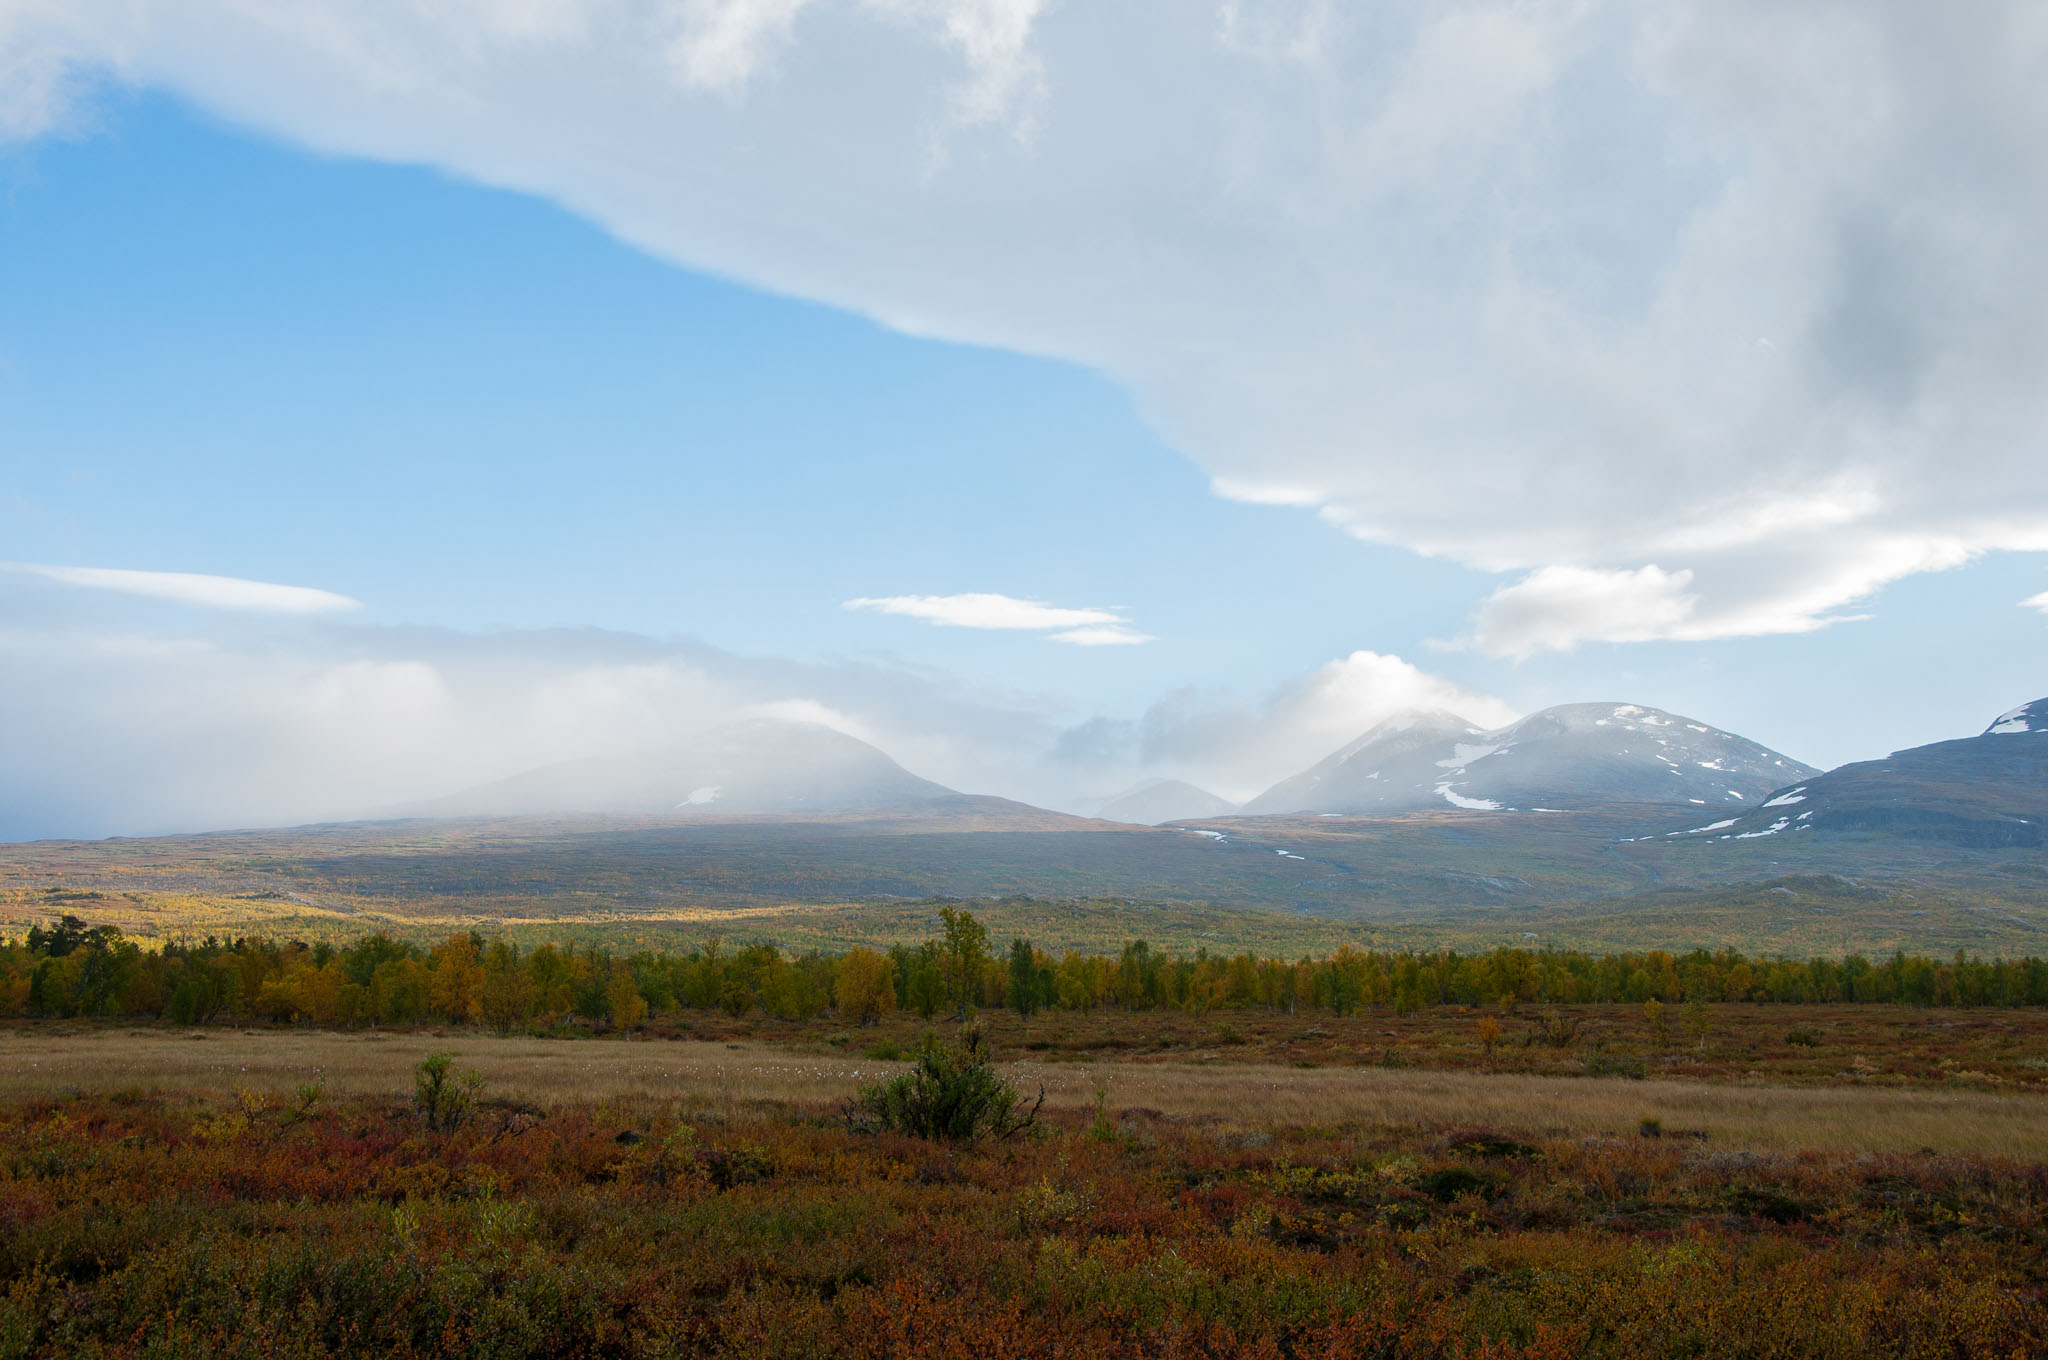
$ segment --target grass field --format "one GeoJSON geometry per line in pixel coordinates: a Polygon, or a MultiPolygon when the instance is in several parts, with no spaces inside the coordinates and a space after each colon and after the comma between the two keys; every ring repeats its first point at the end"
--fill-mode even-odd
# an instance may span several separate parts
{"type": "MultiPolygon", "coordinates": [[[[1802,1086],[1352,1066],[1307,1068],[1256,1061],[1212,1063],[1131,1059],[1083,1064],[1037,1061],[1025,1055],[1004,1068],[1025,1090],[1045,1089],[1050,1109],[1078,1114],[1092,1108],[1100,1091],[1117,1112],[1238,1129],[1307,1126],[1481,1125],[1550,1138],[1633,1135],[1644,1118],[1716,1146],[1880,1152],[1928,1148],[1941,1153],[2048,1160],[2048,1091],[1861,1085],[1802,1086]]],[[[119,1092],[226,1098],[242,1087],[278,1098],[318,1076],[335,1095],[388,1098],[408,1090],[414,1066],[430,1052],[446,1052],[486,1079],[489,1092],[508,1100],[542,1105],[625,1102],[641,1108],[681,1110],[690,1118],[799,1113],[832,1108],[901,1064],[790,1042],[692,1040],[543,1040],[462,1035],[109,1030],[74,1032],[15,1031],[0,1047],[0,1102],[119,1092]]]]}
{"type": "MultiPolygon", "coordinates": [[[[1013,1138],[944,1144],[864,1129],[843,1115],[860,1084],[900,1067],[799,1028],[631,1041],[40,1025],[0,1034],[0,1356],[953,1357],[1299,1357],[2032,1356],[2048,1334],[2048,1093],[1859,1071],[1788,1084],[1712,1069],[1642,1080],[1446,1067],[1275,1063],[1272,1042],[1367,1052],[1361,1034],[1249,1038],[1212,1052],[1111,1034],[1090,1053],[1030,1049],[1044,1032],[998,1031],[1009,1074],[1050,1097],[1035,1126],[1013,1138]],[[430,1125],[410,1097],[417,1063],[435,1050],[484,1081],[465,1118],[430,1125]]],[[[1989,1051],[2010,1035],[1972,1034],[1959,1047],[1989,1051]]],[[[2039,1017],[2028,1016],[2019,1045],[2038,1055],[2039,1017]]],[[[1425,1035],[1394,1036],[1420,1055],[1425,1035]]]]}

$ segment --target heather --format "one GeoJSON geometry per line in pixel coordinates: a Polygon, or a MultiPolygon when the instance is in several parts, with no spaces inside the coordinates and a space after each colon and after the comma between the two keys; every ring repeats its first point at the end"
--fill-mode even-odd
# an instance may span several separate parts
{"type": "Polygon", "coordinates": [[[1268,1355],[1272,1356],[2017,1355],[2040,1353],[2048,1181],[2039,1162],[1902,1150],[1863,1154],[1756,1152],[1660,1126],[1592,1136],[1449,1123],[1278,1125],[1113,1106],[1051,1114],[1017,1138],[925,1139],[868,1129],[830,1105],[742,1109],[580,1098],[569,1080],[551,1103],[493,1096],[482,1059],[480,1098],[452,1125],[427,1119],[410,1093],[117,1091],[14,1102],[0,1117],[0,1354],[635,1356],[1268,1355]]]}

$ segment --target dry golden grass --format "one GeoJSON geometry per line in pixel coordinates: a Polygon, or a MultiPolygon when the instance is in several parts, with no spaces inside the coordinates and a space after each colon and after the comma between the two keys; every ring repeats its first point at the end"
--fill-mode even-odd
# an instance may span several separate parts
{"type": "MultiPolygon", "coordinates": [[[[1659,1119],[1667,1132],[1703,1130],[1713,1146],[1865,1152],[1930,1148],[1946,1153],[2048,1160],[2048,1097],[2033,1093],[1859,1087],[1787,1087],[1437,1071],[1114,1062],[1041,1064],[1026,1062],[1009,1067],[1030,1091],[1042,1082],[1052,1109],[1088,1109],[1102,1086],[1111,1111],[1138,1109],[1238,1126],[1472,1125],[1550,1135],[1633,1134],[1642,1119],[1659,1119]]],[[[668,1102],[692,1111],[744,1114],[780,1109],[825,1109],[897,1066],[848,1054],[794,1052],[788,1045],[652,1040],[551,1040],[463,1035],[203,1031],[17,1030],[0,1039],[0,1101],[131,1088],[202,1092],[289,1089],[319,1073],[332,1092],[400,1096],[409,1091],[412,1067],[428,1052],[445,1051],[485,1075],[489,1095],[542,1104],[566,1101],[668,1102]]]]}

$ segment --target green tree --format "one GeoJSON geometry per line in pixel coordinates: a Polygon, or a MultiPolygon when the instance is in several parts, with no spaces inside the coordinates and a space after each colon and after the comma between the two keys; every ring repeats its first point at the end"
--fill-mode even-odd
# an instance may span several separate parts
{"type": "Polygon", "coordinates": [[[1712,1017],[1710,1009],[1703,1000],[1695,999],[1687,1004],[1684,1011],[1684,1022],[1687,1032],[1695,1038],[1698,1049],[1703,1052],[1706,1039],[1712,1025],[1712,1017]]]}
{"type": "Polygon", "coordinates": [[[989,938],[985,928],[968,912],[947,907],[940,912],[943,929],[940,963],[948,997],[954,1006],[957,1020],[965,1022],[978,998],[979,986],[985,965],[990,961],[989,938]]]}
{"type": "Polygon", "coordinates": [[[1034,950],[1029,942],[1022,938],[1016,938],[1010,947],[1008,959],[1009,1002],[1021,1017],[1028,1018],[1039,1006],[1039,971],[1034,950]]]}

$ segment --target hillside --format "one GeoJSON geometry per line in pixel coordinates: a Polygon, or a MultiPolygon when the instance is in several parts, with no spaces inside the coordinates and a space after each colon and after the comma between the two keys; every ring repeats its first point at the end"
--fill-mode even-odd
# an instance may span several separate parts
{"type": "Polygon", "coordinates": [[[1105,820],[1144,825],[1227,816],[1235,810],[1235,805],[1201,788],[1181,780],[1159,779],[1140,784],[1102,806],[1096,815],[1105,820]]]}
{"type": "Polygon", "coordinates": [[[1744,815],[1691,830],[1688,834],[1724,840],[1752,840],[1775,837],[1939,842],[1972,849],[2039,848],[2048,844],[2048,699],[2041,699],[1999,716],[1980,735],[1901,750],[1881,760],[1854,763],[1783,787],[1744,815]]]}
{"type": "Polygon", "coordinates": [[[876,747],[834,730],[813,724],[758,720],[717,729],[690,744],[574,761],[532,770],[406,810],[414,815],[451,818],[589,813],[781,814],[822,815],[929,807],[961,796],[943,786],[911,774],[876,747]]]}
{"type": "Polygon", "coordinates": [[[1624,804],[1739,807],[1816,770],[1754,742],[1681,716],[1631,704],[1573,704],[1546,709],[1501,729],[1484,731],[1453,715],[1437,712],[1405,715],[1380,725],[1310,769],[1273,787],[1245,806],[1244,815],[1285,813],[1374,814],[1447,807],[1479,811],[1536,811],[1624,804]]]}

